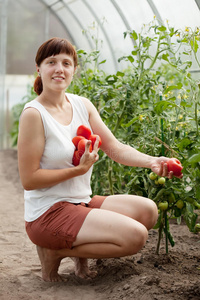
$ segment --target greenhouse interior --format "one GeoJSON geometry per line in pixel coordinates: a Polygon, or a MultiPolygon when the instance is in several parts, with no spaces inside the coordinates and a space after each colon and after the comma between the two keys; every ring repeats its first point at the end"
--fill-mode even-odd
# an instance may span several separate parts
{"type": "Polygon", "coordinates": [[[0,0],[0,226],[0,300],[7,300],[157,300],[200,300],[200,294],[200,0],[0,0]]]}
{"type": "MultiPolygon", "coordinates": [[[[90,52],[94,50],[100,50],[99,61],[106,61],[98,66],[103,70],[108,74],[113,74],[124,69],[127,62],[121,60],[119,63],[119,58],[130,54],[139,41],[128,38],[124,38],[124,33],[132,31],[140,33],[143,27],[153,22],[160,26],[167,26],[175,29],[186,30],[189,28],[194,31],[199,26],[200,14],[200,0],[194,0],[122,0],[37,0],[33,1],[29,0],[0,0],[0,15],[1,19],[0,32],[0,112],[0,145],[1,149],[7,148],[11,147],[10,132],[12,124],[11,117],[12,106],[21,101],[27,92],[27,86],[33,84],[35,69],[35,54],[37,49],[42,42],[54,36],[63,37],[69,39],[76,48],[90,52]]],[[[197,79],[199,76],[199,65],[192,57],[193,61],[190,71],[197,79]]],[[[156,44],[151,46],[151,54],[154,55],[156,44]]]]}

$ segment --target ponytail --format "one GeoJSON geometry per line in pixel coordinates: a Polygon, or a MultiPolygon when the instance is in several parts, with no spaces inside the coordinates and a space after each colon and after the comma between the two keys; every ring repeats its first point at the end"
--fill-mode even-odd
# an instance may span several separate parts
{"type": "Polygon", "coordinates": [[[37,76],[34,83],[34,91],[38,94],[36,95],[40,95],[41,94],[43,90],[43,86],[42,81],[40,76],[37,76]]]}

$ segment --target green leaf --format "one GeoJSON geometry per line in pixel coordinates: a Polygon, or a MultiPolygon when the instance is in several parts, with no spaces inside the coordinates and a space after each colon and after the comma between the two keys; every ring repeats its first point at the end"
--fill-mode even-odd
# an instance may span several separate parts
{"type": "Polygon", "coordinates": [[[196,188],[196,199],[200,199],[200,187],[198,185],[196,188]]]}
{"type": "Polygon", "coordinates": [[[197,41],[195,40],[191,40],[190,42],[191,46],[195,53],[197,52],[199,46],[198,45],[197,41]]]}
{"type": "Polygon", "coordinates": [[[128,33],[129,32],[124,32],[123,35],[124,35],[124,39],[125,39],[128,33]]]}
{"type": "Polygon", "coordinates": [[[184,138],[184,140],[183,138],[179,144],[178,142],[178,146],[181,152],[182,151],[185,149],[187,149],[185,148],[193,142],[188,138],[184,138]]]}
{"type": "Polygon", "coordinates": [[[188,227],[191,232],[194,232],[194,229],[198,216],[197,214],[193,212],[193,208],[192,204],[188,203],[186,203],[186,210],[184,216],[185,221],[188,227]]]}
{"type": "Polygon", "coordinates": [[[193,155],[188,159],[189,164],[190,163],[195,163],[200,162],[200,153],[198,153],[193,155]]]}
{"type": "Polygon", "coordinates": [[[106,59],[102,61],[99,63],[99,65],[105,63],[106,61],[106,59]]]}
{"type": "Polygon", "coordinates": [[[162,216],[160,213],[157,221],[157,222],[153,228],[153,229],[157,229],[160,228],[160,227],[162,223],[162,216]]]}
{"type": "Polygon", "coordinates": [[[169,60],[168,61],[169,54],[167,53],[162,55],[162,59],[168,62],[169,60]]]}
{"type": "Polygon", "coordinates": [[[123,77],[124,75],[124,73],[119,71],[117,71],[116,76],[118,76],[123,77]]]}
{"type": "Polygon", "coordinates": [[[131,54],[133,55],[137,55],[138,51],[132,51],[131,54]]]}
{"type": "Polygon", "coordinates": [[[158,30],[162,32],[166,31],[166,27],[165,26],[161,26],[157,28],[158,30]]]}
{"type": "Polygon", "coordinates": [[[133,30],[131,34],[130,33],[131,38],[133,38],[135,40],[139,39],[138,38],[138,37],[137,33],[133,30]]]}
{"type": "Polygon", "coordinates": [[[175,243],[172,235],[169,231],[168,234],[168,239],[172,247],[174,247],[175,243]]]}
{"type": "Polygon", "coordinates": [[[177,89],[181,89],[183,85],[181,82],[176,85],[169,86],[165,89],[164,94],[170,91],[177,89]]]}
{"type": "Polygon", "coordinates": [[[130,120],[127,124],[123,124],[123,127],[127,127],[125,128],[129,127],[135,122],[139,119],[139,116],[134,117],[131,121],[130,120]]]}
{"type": "Polygon", "coordinates": [[[130,62],[133,63],[134,62],[134,58],[133,57],[129,55],[128,57],[127,57],[130,62]]]}
{"type": "Polygon", "coordinates": [[[161,100],[163,101],[158,102],[155,107],[155,111],[159,114],[166,110],[166,109],[170,109],[177,106],[175,103],[170,102],[166,100],[161,100]]]}

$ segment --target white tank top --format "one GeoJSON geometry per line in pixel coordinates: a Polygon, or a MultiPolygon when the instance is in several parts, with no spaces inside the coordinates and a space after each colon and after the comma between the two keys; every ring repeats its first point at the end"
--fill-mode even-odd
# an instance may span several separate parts
{"type": "MultiPolygon", "coordinates": [[[[69,168],[73,167],[72,159],[75,148],[72,142],[72,138],[76,135],[77,128],[83,124],[90,128],[88,112],[82,100],[79,96],[67,93],[66,95],[72,106],[73,114],[72,120],[69,125],[65,126],[56,121],[45,108],[45,107],[36,100],[31,101],[24,106],[24,110],[31,107],[37,109],[40,113],[44,127],[45,139],[45,146],[43,154],[41,158],[40,165],[41,169],[56,169],[69,168]]],[[[90,201],[91,190],[90,181],[92,170],[92,166],[86,174],[69,179],[52,187],[27,191],[27,190],[24,191],[25,207],[25,220],[28,222],[34,221],[46,211],[55,203],[62,201],[67,201],[73,203],[78,203],[82,202],[87,203],[90,201]]]]}

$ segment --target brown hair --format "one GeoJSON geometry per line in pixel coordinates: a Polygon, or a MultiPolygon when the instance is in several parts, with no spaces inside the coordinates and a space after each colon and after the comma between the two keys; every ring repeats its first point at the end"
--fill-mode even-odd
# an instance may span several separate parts
{"type": "MultiPolygon", "coordinates": [[[[68,40],[56,37],[55,37],[48,40],[41,45],[38,50],[36,56],[35,61],[38,66],[40,66],[40,65],[45,58],[62,53],[65,53],[72,56],[73,58],[74,63],[74,67],[76,67],[78,63],[77,55],[76,51],[74,47],[68,40]]],[[[34,83],[34,91],[39,95],[42,93],[43,89],[42,81],[40,77],[38,75],[34,83]]]]}

